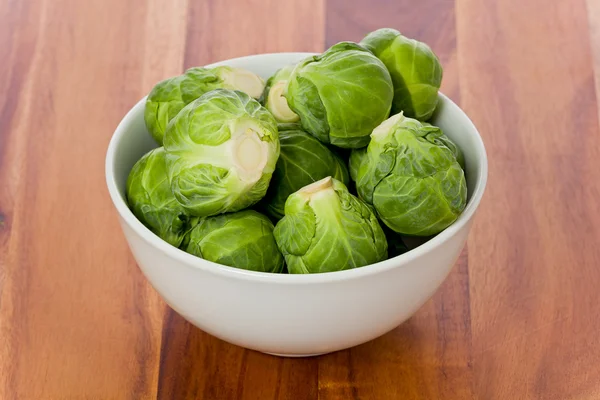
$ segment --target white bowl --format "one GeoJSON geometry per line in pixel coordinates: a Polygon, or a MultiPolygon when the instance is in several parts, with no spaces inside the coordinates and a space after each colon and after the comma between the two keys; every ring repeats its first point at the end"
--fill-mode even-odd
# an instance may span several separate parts
{"type": "MultiPolygon", "coordinates": [[[[465,243],[477,208],[484,192],[487,176],[487,160],[484,145],[475,127],[462,110],[446,97],[440,94],[440,104],[433,121],[464,150],[469,200],[464,211],[455,223],[432,239],[403,255],[361,268],[330,273],[301,275],[273,274],[248,271],[220,265],[195,257],[164,242],[139,222],[129,209],[125,200],[125,184],[130,169],[139,158],[156,145],[146,130],[143,117],[144,99],[137,103],[120,122],[111,140],[106,157],[106,176],[109,192],[118,214],[123,231],[139,267],[152,285],[173,309],[198,328],[230,343],[267,353],[288,356],[305,356],[326,353],[354,346],[371,340],[393,329],[410,317],[432,296],[447,276],[465,243]]],[[[279,68],[307,57],[311,53],[276,53],[250,56],[223,61],[209,66],[227,65],[245,68],[267,78],[279,68]]]]}

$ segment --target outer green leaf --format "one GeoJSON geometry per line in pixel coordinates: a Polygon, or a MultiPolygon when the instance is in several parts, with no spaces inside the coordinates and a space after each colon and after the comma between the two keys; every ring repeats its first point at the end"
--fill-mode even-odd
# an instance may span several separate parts
{"type": "Polygon", "coordinates": [[[161,81],[155,85],[149,94],[146,101],[144,114],[144,118],[147,129],[158,144],[162,146],[163,142],[164,133],[170,120],[176,116],[185,104],[181,97],[180,83],[184,77],[178,76],[161,81]]]}
{"type": "Polygon", "coordinates": [[[330,143],[329,132],[329,125],[327,121],[327,111],[321,99],[318,88],[312,81],[301,76],[295,76],[288,84],[288,93],[286,96],[288,104],[293,111],[301,117],[301,124],[303,128],[324,143],[330,143]]]}
{"type": "MultiPolygon", "coordinates": [[[[463,170],[465,170],[465,164],[464,155],[461,149],[449,138],[444,134],[440,128],[434,127],[435,129],[433,134],[427,135],[427,140],[431,142],[439,145],[443,145],[449,148],[452,152],[463,170]]],[[[433,126],[427,123],[423,123],[424,126],[433,126]]]]}
{"type": "Polygon", "coordinates": [[[219,69],[227,68],[229,67],[220,67],[212,69],[211,68],[195,67],[187,70],[183,76],[180,87],[181,87],[181,96],[185,104],[188,104],[207,92],[217,88],[222,88],[233,89],[224,83],[219,73],[219,69]]]}
{"type": "Polygon", "coordinates": [[[303,256],[308,250],[314,238],[316,229],[316,216],[308,204],[302,201],[293,207],[294,212],[290,213],[288,218],[284,218],[275,226],[275,233],[279,246],[284,252],[294,256],[303,256]]]}
{"type": "Polygon", "coordinates": [[[164,150],[162,147],[153,150],[142,157],[133,167],[128,177],[126,194],[129,206],[136,217],[154,233],[170,244],[177,247],[190,227],[190,217],[179,204],[171,192],[166,171],[164,150]]]}
{"type": "Polygon", "coordinates": [[[186,105],[210,91],[218,88],[242,91],[254,98],[258,99],[262,93],[264,87],[264,83],[261,78],[247,70],[225,66],[211,68],[195,67],[187,70],[182,81],[181,87],[182,98],[186,105]]]}
{"type": "Polygon", "coordinates": [[[265,272],[282,272],[284,261],[282,256],[277,247],[273,234],[274,227],[271,221],[263,215],[253,210],[246,210],[241,212],[224,214],[200,219],[199,223],[193,228],[186,239],[184,250],[197,256],[213,262],[242,269],[265,272]]]}
{"type": "Polygon", "coordinates": [[[432,50],[424,43],[407,38],[394,29],[384,28],[370,33],[360,42],[383,62],[389,71],[394,85],[394,97],[392,109],[392,115],[403,111],[406,116],[425,121],[431,117],[438,103],[438,91],[442,82],[443,71],[439,60],[432,50]]]}
{"type": "Polygon", "coordinates": [[[349,170],[352,181],[356,181],[358,177],[358,172],[362,163],[366,157],[367,147],[357,149],[353,149],[351,153],[349,163],[349,170]]]}

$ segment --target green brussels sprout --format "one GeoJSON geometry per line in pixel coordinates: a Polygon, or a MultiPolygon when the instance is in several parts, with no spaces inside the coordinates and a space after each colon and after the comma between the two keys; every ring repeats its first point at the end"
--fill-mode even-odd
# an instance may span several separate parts
{"type": "Polygon", "coordinates": [[[284,260],[282,255],[279,251],[273,235],[274,225],[267,217],[253,210],[245,210],[238,212],[219,215],[200,219],[197,225],[190,231],[182,248],[186,252],[216,263],[242,269],[264,272],[280,273],[283,269],[284,260]]]}
{"type": "Polygon", "coordinates": [[[371,131],[389,116],[393,94],[393,86],[389,73],[384,64],[366,49],[353,42],[339,42],[320,55],[311,57],[299,63],[293,70],[284,93],[290,108],[299,115],[303,128],[322,142],[345,148],[359,148],[367,145],[371,131]]]}
{"type": "Polygon", "coordinates": [[[191,224],[191,219],[172,194],[167,176],[165,161],[165,152],[163,147],[152,150],[144,155],[133,167],[128,177],[126,188],[127,201],[131,210],[138,219],[155,234],[172,245],[178,247],[182,241],[191,224]]]}
{"type": "Polygon", "coordinates": [[[313,273],[330,272],[355,268],[378,262],[387,258],[387,242],[383,231],[370,207],[361,200],[351,194],[343,183],[330,177],[326,177],[303,188],[289,196],[285,205],[285,215],[277,224],[274,231],[276,241],[285,258],[289,273],[313,273]]]}
{"type": "MultiPolygon", "coordinates": [[[[435,139],[440,144],[444,145],[450,149],[454,155],[463,170],[465,170],[465,164],[464,155],[459,147],[451,140],[444,134],[442,134],[435,139]]],[[[425,126],[434,126],[428,123],[425,122],[421,123],[425,126]]]]}
{"type": "Polygon", "coordinates": [[[278,122],[285,123],[290,123],[299,121],[299,116],[290,109],[287,100],[283,95],[289,78],[295,66],[296,65],[289,65],[278,70],[272,77],[267,80],[263,94],[262,103],[273,115],[278,122]]]}
{"type": "Polygon", "coordinates": [[[155,85],[147,97],[145,104],[144,117],[145,123],[148,130],[157,143],[162,146],[163,142],[164,133],[168,124],[181,110],[186,105],[182,99],[180,87],[183,76],[177,76],[162,81],[155,85]]]}
{"type": "Polygon", "coordinates": [[[358,172],[362,163],[365,158],[367,150],[367,147],[362,148],[353,150],[350,156],[349,163],[349,171],[351,179],[356,182],[358,178],[358,172]]]}
{"type": "Polygon", "coordinates": [[[439,140],[443,134],[440,128],[433,126],[426,126],[414,119],[404,117],[401,113],[391,117],[374,130],[371,136],[371,141],[365,153],[358,151],[351,157],[351,172],[356,182],[359,196],[368,203],[373,205],[381,221],[396,232],[407,235],[430,236],[443,230],[456,220],[466,205],[467,187],[464,173],[452,151],[439,140]]]}
{"type": "Polygon", "coordinates": [[[280,155],[267,194],[263,200],[265,211],[276,220],[283,218],[285,203],[289,195],[309,184],[329,176],[348,184],[349,176],[346,166],[343,161],[318,140],[309,134],[303,131],[299,125],[293,126],[279,125],[280,155]]]}
{"type": "Polygon", "coordinates": [[[148,130],[159,145],[163,145],[164,134],[170,121],[180,112],[183,107],[207,92],[219,88],[243,91],[252,97],[259,98],[264,88],[264,82],[260,77],[247,70],[225,66],[212,68],[196,67],[188,69],[185,74],[167,79],[156,84],[148,95],[145,105],[144,119],[148,130]]]}
{"type": "Polygon", "coordinates": [[[183,101],[188,104],[208,92],[218,88],[242,91],[252,98],[259,99],[264,89],[265,84],[262,78],[248,70],[226,66],[221,66],[212,68],[196,67],[187,70],[181,83],[181,93],[183,101]]]}
{"type": "Polygon", "coordinates": [[[383,28],[370,33],[359,43],[367,48],[385,64],[390,73],[394,87],[394,96],[392,108],[392,114],[403,112],[408,117],[414,118],[425,121],[431,117],[438,103],[438,92],[442,81],[443,71],[439,60],[427,44],[405,37],[396,30],[388,28],[383,28]]]}
{"type": "Polygon", "coordinates": [[[229,212],[239,211],[256,203],[265,195],[280,152],[277,125],[272,115],[256,101],[243,92],[224,89],[215,89],[205,94],[182,109],[169,125],[165,137],[164,143],[166,152],[167,170],[172,191],[176,199],[192,216],[204,217],[229,212]]]}

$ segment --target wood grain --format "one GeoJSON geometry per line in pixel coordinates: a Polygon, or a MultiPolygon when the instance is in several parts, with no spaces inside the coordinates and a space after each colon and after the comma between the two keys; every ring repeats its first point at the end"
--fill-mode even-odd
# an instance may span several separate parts
{"type": "Polygon", "coordinates": [[[593,0],[550,2],[539,0],[426,0],[421,2],[378,0],[235,1],[31,0],[0,0],[0,311],[0,399],[444,399],[595,400],[600,398],[600,247],[600,133],[597,97],[600,92],[600,6],[593,0]],[[317,358],[282,359],[242,349],[219,340],[190,325],[162,302],[140,273],[120,233],[115,212],[105,189],[103,167],[105,150],[113,130],[126,111],[158,81],[181,72],[185,68],[249,54],[284,51],[319,51],[340,40],[359,40],[368,32],[386,25],[430,44],[444,64],[443,91],[460,104],[480,129],[488,150],[490,169],[488,189],[467,246],[449,277],[434,297],[407,322],[385,336],[358,347],[317,358]]]}
{"type": "MultiPolygon", "coordinates": [[[[586,3],[587,7],[588,21],[590,33],[590,43],[592,52],[593,62],[592,66],[594,71],[594,76],[596,95],[596,100],[600,99],[600,2],[596,0],[587,0],[586,3]]],[[[598,107],[599,115],[600,113],[600,107],[598,107]]]]}
{"type": "Polygon", "coordinates": [[[317,358],[302,360],[280,358],[251,351],[226,343],[207,334],[192,326],[175,313],[170,311],[165,321],[161,365],[161,374],[158,393],[160,399],[177,399],[186,398],[209,399],[278,399],[317,398],[318,366],[317,358]]]}
{"type": "Polygon", "coordinates": [[[290,1],[268,0],[259,1],[253,0],[241,1],[233,0],[191,2],[188,11],[188,23],[185,58],[185,66],[190,67],[231,58],[260,53],[283,52],[316,52],[324,50],[324,14],[325,0],[290,1]]]}
{"type": "Polygon", "coordinates": [[[585,3],[581,1],[564,2],[524,1],[486,2],[459,0],[457,7],[460,76],[462,105],[478,126],[487,145],[490,161],[489,189],[469,241],[472,335],[476,393],[483,399],[600,399],[600,358],[598,289],[600,282],[600,250],[596,244],[600,235],[599,191],[600,173],[598,166],[600,141],[585,3]]]}
{"type": "Polygon", "coordinates": [[[138,271],[121,234],[104,185],[104,153],[113,130],[124,114],[146,91],[142,86],[145,59],[143,30],[148,10],[132,2],[62,1],[16,1],[0,3],[3,61],[0,67],[0,87],[8,88],[1,97],[2,167],[0,171],[0,209],[4,215],[0,256],[2,271],[0,298],[0,377],[0,399],[81,399],[152,398],[157,390],[162,304],[138,271]]]}

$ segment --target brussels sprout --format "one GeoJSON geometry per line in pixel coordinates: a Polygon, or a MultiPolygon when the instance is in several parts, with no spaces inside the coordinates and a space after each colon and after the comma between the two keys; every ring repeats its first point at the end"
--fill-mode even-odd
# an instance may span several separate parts
{"type": "Polygon", "coordinates": [[[333,46],[322,54],[302,61],[294,69],[288,81],[287,89],[284,93],[290,107],[300,117],[303,128],[322,142],[345,148],[357,148],[366,146],[369,141],[369,136],[373,129],[389,116],[393,94],[393,88],[391,78],[384,64],[364,48],[355,43],[342,42],[333,46]]]}
{"type": "Polygon", "coordinates": [[[387,242],[383,231],[370,207],[361,200],[349,193],[345,185],[337,180],[328,177],[304,187],[288,197],[285,206],[285,216],[277,223],[274,233],[278,245],[285,258],[289,273],[311,273],[330,272],[360,267],[387,259],[387,242]]]}
{"type": "Polygon", "coordinates": [[[153,150],[144,155],[133,167],[128,177],[126,188],[127,201],[134,215],[147,227],[154,233],[172,245],[178,247],[190,226],[190,218],[172,194],[167,176],[165,161],[165,152],[162,147],[153,150]]]}
{"type": "Polygon", "coordinates": [[[300,117],[289,108],[287,100],[283,95],[289,78],[295,66],[296,65],[289,65],[278,70],[272,77],[268,79],[263,94],[262,102],[265,106],[273,115],[278,122],[287,123],[299,121],[300,117]]]}
{"type": "Polygon", "coordinates": [[[178,76],[161,81],[155,85],[147,97],[145,105],[144,118],[147,129],[159,145],[163,144],[164,133],[168,124],[181,110],[186,105],[182,99],[180,86],[184,76],[178,76]]]}
{"type": "Polygon", "coordinates": [[[182,75],[167,79],[158,83],[151,91],[146,100],[144,117],[147,128],[157,142],[162,145],[165,132],[168,124],[181,110],[185,106],[205,93],[214,89],[221,88],[243,91],[252,97],[257,98],[261,95],[264,85],[262,78],[244,69],[223,66],[212,68],[195,67],[189,69],[182,75]]]}
{"type": "MultiPolygon", "coordinates": [[[[434,139],[440,144],[444,145],[450,149],[454,155],[463,170],[465,170],[465,163],[464,156],[460,148],[453,142],[444,134],[441,134],[438,138],[434,139]]],[[[434,126],[425,122],[423,124],[425,126],[434,126]]]]}
{"type": "Polygon", "coordinates": [[[399,233],[418,236],[428,236],[438,233],[455,221],[465,207],[466,201],[466,182],[464,174],[452,151],[439,140],[443,133],[438,127],[422,125],[418,120],[405,117],[400,113],[388,119],[373,131],[370,143],[365,154],[355,153],[351,170],[356,182],[359,196],[374,207],[380,219],[393,230],[399,233]]]}
{"type": "Polygon", "coordinates": [[[281,149],[279,158],[268,190],[263,202],[267,213],[275,219],[283,218],[285,203],[289,195],[309,184],[329,176],[333,177],[348,185],[349,177],[347,168],[343,161],[329,150],[326,146],[304,131],[298,125],[294,127],[280,125],[279,136],[281,149]]]}
{"type": "Polygon", "coordinates": [[[245,210],[239,212],[219,215],[200,219],[198,223],[189,233],[183,248],[186,252],[216,263],[242,269],[265,272],[282,272],[284,263],[283,258],[277,247],[273,234],[274,224],[265,216],[253,210],[245,210]]]}
{"type": "Polygon", "coordinates": [[[205,94],[185,107],[168,126],[164,142],[167,155],[167,170],[173,194],[179,203],[192,215],[203,217],[241,210],[258,202],[265,195],[278,158],[280,149],[279,145],[277,125],[272,115],[256,101],[243,92],[224,89],[215,89],[205,94]]]}
{"type": "Polygon", "coordinates": [[[188,104],[207,92],[219,88],[241,91],[256,99],[260,97],[263,91],[265,84],[262,78],[255,74],[244,69],[225,66],[210,68],[196,67],[186,70],[185,77],[181,84],[181,92],[183,101],[188,104]]]}
{"type": "Polygon", "coordinates": [[[460,148],[445,135],[443,133],[438,139],[442,144],[449,148],[455,157],[457,161],[463,170],[465,170],[465,163],[464,156],[460,148]]]}
{"type": "Polygon", "coordinates": [[[367,147],[362,148],[353,150],[350,156],[349,163],[349,172],[352,180],[357,182],[358,176],[358,172],[362,163],[365,158],[367,150],[367,147]]]}
{"type": "Polygon", "coordinates": [[[388,28],[383,28],[370,33],[359,43],[367,48],[385,64],[390,73],[394,86],[394,96],[392,110],[392,115],[403,111],[406,116],[422,120],[428,120],[436,108],[438,101],[438,91],[441,84],[443,73],[440,61],[427,44],[405,37],[396,30],[388,28]]]}

